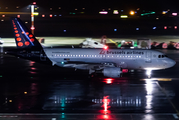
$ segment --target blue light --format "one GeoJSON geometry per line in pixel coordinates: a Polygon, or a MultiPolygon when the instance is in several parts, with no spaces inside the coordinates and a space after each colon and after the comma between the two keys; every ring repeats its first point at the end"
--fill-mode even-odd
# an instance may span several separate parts
{"type": "Polygon", "coordinates": [[[123,12],[123,10],[120,11],[123,12]]]}
{"type": "Polygon", "coordinates": [[[155,27],[153,27],[153,30],[157,28],[155,27]]]}
{"type": "Polygon", "coordinates": [[[61,62],[61,64],[64,64],[64,62],[61,62]]]}
{"type": "Polygon", "coordinates": [[[136,28],[136,30],[139,30],[139,28],[136,28]]]}
{"type": "Polygon", "coordinates": [[[62,118],[65,118],[65,116],[63,112],[62,114],[62,118]]]}
{"type": "Polygon", "coordinates": [[[117,29],[114,29],[114,31],[117,31],[117,29]]]}
{"type": "Polygon", "coordinates": [[[66,30],[63,31],[66,32],[66,30]]]}
{"type": "Polygon", "coordinates": [[[58,16],[63,16],[61,14],[58,16]]]}
{"type": "Polygon", "coordinates": [[[58,15],[53,15],[56,17],[58,15]]]}

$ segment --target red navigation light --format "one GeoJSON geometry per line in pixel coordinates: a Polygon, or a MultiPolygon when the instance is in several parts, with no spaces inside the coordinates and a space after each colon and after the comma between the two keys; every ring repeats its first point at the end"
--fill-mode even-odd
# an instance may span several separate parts
{"type": "Polygon", "coordinates": [[[177,26],[174,26],[174,29],[177,29],[177,26]]]}
{"type": "Polygon", "coordinates": [[[107,48],[108,50],[108,46],[105,45],[103,48],[106,50],[107,48]]]}
{"type": "Polygon", "coordinates": [[[107,84],[111,84],[114,79],[110,78],[106,78],[105,81],[107,84]]]}
{"type": "Polygon", "coordinates": [[[48,16],[52,17],[54,15],[51,14],[48,16]]]}
{"type": "Polygon", "coordinates": [[[164,26],[164,29],[167,29],[167,26],[164,26]]]}
{"type": "Polygon", "coordinates": [[[36,2],[33,2],[33,5],[36,5],[36,2]]]}

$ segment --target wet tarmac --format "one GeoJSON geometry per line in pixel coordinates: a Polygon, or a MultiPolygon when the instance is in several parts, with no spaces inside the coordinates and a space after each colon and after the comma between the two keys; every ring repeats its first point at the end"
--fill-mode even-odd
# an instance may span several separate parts
{"type": "Polygon", "coordinates": [[[178,119],[179,111],[179,76],[178,72],[179,68],[179,50],[160,50],[166,54],[177,62],[174,67],[164,70],[152,71],[152,79],[146,79],[145,71],[136,71],[124,74],[122,78],[114,79],[106,79],[102,77],[88,78],[88,71],[84,71],[71,69],[61,68],[54,66],[45,65],[31,61],[26,60],[3,54],[5,51],[13,47],[0,47],[0,65],[1,63],[0,72],[0,119],[21,120],[34,120],[45,119],[49,120],[74,119],[90,119],[121,120],[173,120],[178,119]]]}

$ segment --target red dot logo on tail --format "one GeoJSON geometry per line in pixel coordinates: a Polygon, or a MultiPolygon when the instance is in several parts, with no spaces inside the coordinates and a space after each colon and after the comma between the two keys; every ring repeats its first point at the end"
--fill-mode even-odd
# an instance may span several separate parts
{"type": "Polygon", "coordinates": [[[19,37],[15,39],[18,41],[21,41],[21,38],[19,37]]]}
{"type": "Polygon", "coordinates": [[[31,38],[34,36],[31,34],[28,36],[31,38]]]}
{"type": "Polygon", "coordinates": [[[33,42],[34,42],[34,38],[31,38],[30,41],[33,42]]]}
{"type": "Polygon", "coordinates": [[[21,35],[17,34],[14,36],[18,37],[21,35]]]}
{"type": "Polygon", "coordinates": [[[27,46],[30,44],[27,40],[25,43],[26,47],[27,46]]]}
{"type": "Polygon", "coordinates": [[[19,47],[22,47],[23,45],[22,41],[21,43],[20,41],[18,44],[19,47]]]}

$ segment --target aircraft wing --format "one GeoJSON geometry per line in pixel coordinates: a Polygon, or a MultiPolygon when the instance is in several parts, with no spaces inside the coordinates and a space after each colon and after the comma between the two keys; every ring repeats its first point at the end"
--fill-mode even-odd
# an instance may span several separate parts
{"type": "Polygon", "coordinates": [[[87,69],[100,70],[105,68],[106,67],[116,67],[116,64],[114,63],[93,63],[87,62],[73,61],[70,61],[66,62],[62,63],[64,64],[60,63],[55,63],[56,65],[70,68],[82,69],[86,69],[87,71],[87,69]]]}

